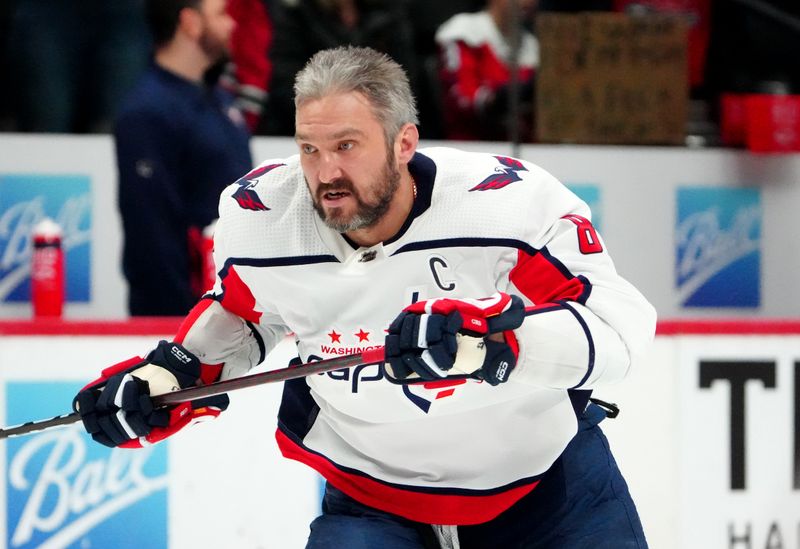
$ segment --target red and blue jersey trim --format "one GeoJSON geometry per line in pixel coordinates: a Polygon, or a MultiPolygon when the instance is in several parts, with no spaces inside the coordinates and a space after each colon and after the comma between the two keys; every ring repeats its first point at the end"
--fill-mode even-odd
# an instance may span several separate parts
{"type": "Polygon", "coordinates": [[[452,488],[424,488],[395,484],[373,478],[364,472],[342,466],[304,445],[303,441],[313,426],[313,420],[319,412],[319,407],[311,395],[309,387],[304,378],[285,382],[278,416],[277,443],[284,457],[298,461],[312,467],[338,489],[366,505],[416,521],[429,524],[479,524],[492,519],[507,509],[535,488],[541,476],[520,479],[514,483],[488,490],[472,490],[452,488]]]}
{"type": "Polygon", "coordinates": [[[304,463],[317,471],[336,488],[365,505],[415,521],[428,524],[466,525],[483,523],[495,518],[533,490],[539,482],[539,477],[527,478],[500,488],[489,490],[473,490],[446,488],[438,489],[396,485],[375,479],[362,472],[340,466],[322,455],[307,448],[296,438],[279,426],[276,432],[276,440],[284,457],[304,463]]]}

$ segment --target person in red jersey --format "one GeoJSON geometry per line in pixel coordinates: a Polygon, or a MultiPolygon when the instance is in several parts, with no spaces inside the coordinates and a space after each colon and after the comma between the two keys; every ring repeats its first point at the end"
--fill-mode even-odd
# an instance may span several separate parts
{"type": "Polygon", "coordinates": [[[519,22],[531,19],[537,5],[536,0],[517,1],[518,13],[512,7],[512,0],[489,0],[484,11],[457,14],[441,25],[435,37],[440,53],[440,75],[442,86],[446,138],[458,140],[509,140],[511,124],[518,124],[520,137],[526,141],[532,140],[534,92],[533,85],[536,70],[539,64],[539,46],[536,37],[519,22]],[[516,119],[510,120],[510,96],[516,92],[520,107],[516,119]],[[516,89],[512,84],[512,72],[516,60],[516,89]],[[514,37],[518,35],[519,45],[514,47],[514,37]]]}

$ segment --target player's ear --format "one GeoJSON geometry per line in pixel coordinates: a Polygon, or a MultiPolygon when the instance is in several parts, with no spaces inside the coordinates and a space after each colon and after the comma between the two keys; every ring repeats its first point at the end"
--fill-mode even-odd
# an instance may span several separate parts
{"type": "Polygon", "coordinates": [[[400,164],[404,164],[409,162],[416,151],[419,140],[419,134],[416,125],[411,123],[407,123],[400,130],[394,144],[395,156],[400,164]]]}
{"type": "Polygon", "coordinates": [[[193,39],[199,39],[203,31],[203,21],[201,13],[198,9],[191,7],[184,7],[179,13],[179,18],[176,32],[182,32],[193,39]]]}

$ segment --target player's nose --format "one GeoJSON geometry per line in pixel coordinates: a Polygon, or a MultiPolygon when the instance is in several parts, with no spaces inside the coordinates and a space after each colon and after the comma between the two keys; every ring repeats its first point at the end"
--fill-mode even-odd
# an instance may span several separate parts
{"type": "Polygon", "coordinates": [[[318,177],[320,182],[329,183],[337,180],[342,177],[343,173],[335,155],[331,154],[321,154],[318,166],[318,177]]]}

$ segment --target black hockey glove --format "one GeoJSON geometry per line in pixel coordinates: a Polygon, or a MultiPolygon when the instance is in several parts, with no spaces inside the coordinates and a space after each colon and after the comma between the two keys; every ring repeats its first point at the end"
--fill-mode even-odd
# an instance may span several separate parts
{"type": "Polygon", "coordinates": [[[512,330],[520,326],[524,318],[524,304],[519,297],[498,293],[489,298],[476,300],[437,299],[418,302],[408,307],[391,323],[385,342],[386,372],[389,380],[396,383],[410,383],[439,380],[446,378],[477,378],[493,385],[505,382],[516,364],[518,347],[512,330]],[[487,338],[491,334],[503,334],[504,342],[487,338]]]}
{"type": "Polygon", "coordinates": [[[85,386],[76,396],[73,402],[73,408],[80,413],[85,428],[95,441],[110,447],[134,448],[157,442],[173,434],[190,423],[206,417],[217,417],[228,405],[228,395],[220,395],[164,408],[154,408],[150,397],[197,384],[203,367],[195,356],[179,344],[161,341],[145,360],[136,357],[105,369],[99,378],[85,386]]]}

